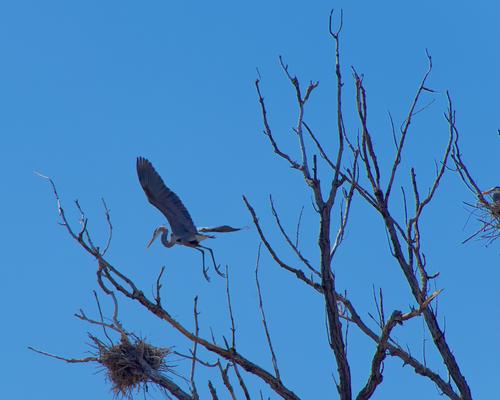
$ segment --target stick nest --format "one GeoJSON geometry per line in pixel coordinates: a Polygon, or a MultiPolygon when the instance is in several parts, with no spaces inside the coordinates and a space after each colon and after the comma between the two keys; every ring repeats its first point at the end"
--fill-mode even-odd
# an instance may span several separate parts
{"type": "Polygon", "coordinates": [[[500,201],[498,201],[490,203],[488,208],[492,217],[496,219],[497,219],[497,223],[500,224],[500,201]]]}
{"type": "Polygon", "coordinates": [[[466,203],[472,210],[472,214],[475,215],[481,227],[472,235],[464,241],[464,243],[474,238],[486,241],[487,246],[500,237],[500,201],[485,202],[487,203],[479,202],[473,205],[466,203]]]}
{"type": "Polygon", "coordinates": [[[108,378],[112,385],[113,392],[118,396],[131,399],[133,392],[146,391],[148,382],[152,382],[152,377],[162,372],[167,372],[172,370],[166,363],[165,359],[171,352],[171,348],[161,348],[155,347],[149,344],[143,339],[137,338],[131,341],[126,336],[117,344],[109,346],[100,341],[99,342],[100,363],[106,368],[108,378]]]}

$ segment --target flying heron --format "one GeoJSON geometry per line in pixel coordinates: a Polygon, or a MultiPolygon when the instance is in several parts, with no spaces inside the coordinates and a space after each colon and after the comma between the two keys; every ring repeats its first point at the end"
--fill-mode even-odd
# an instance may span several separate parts
{"type": "Polygon", "coordinates": [[[177,195],[166,186],[160,176],[156,171],[150,161],[142,157],[137,157],[137,172],[140,183],[150,203],[160,210],[167,219],[172,231],[169,239],[168,236],[169,231],[166,226],[161,226],[155,229],[153,236],[147,246],[149,248],[156,238],[161,234],[161,241],[164,246],[169,248],[177,244],[193,248],[202,253],[203,273],[205,277],[209,282],[208,270],[205,266],[205,254],[204,250],[208,250],[211,256],[216,271],[219,275],[224,276],[220,271],[216,263],[212,249],[201,245],[200,242],[206,239],[215,238],[215,236],[204,234],[208,232],[217,232],[221,233],[237,231],[241,229],[225,225],[207,228],[196,228],[188,211],[177,195]]]}

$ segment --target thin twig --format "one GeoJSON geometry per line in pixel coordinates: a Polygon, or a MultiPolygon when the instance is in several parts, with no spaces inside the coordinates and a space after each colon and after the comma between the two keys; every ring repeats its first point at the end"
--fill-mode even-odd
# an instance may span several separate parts
{"type": "Polygon", "coordinates": [[[300,164],[295,161],[287,154],[280,150],[277,143],[274,138],[268,119],[266,106],[264,100],[264,98],[261,93],[260,86],[260,81],[258,78],[255,82],[255,84],[258,95],[261,108],[262,117],[264,122],[264,133],[269,139],[273,148],[275,153],[284,159],[289,163],[292,168],[296,169],[301,170],[300,164]]]}
{"type": "Polygon", "coordinates": [[[212,400],[219,400],[217,394],[216,390],[211,381],[209,379],[208,384],[209,390],[211,394],[212,398],[212,400]]]}
{"type": "Polygon", "coordinates": [[[251,398],[247,387],[239,371],[237,364],[233,363],[232,365],[236,375],[238,379],[239,384],[245,396],[245,399],[247,400],[251,400],[251,398]]]}
{"type": "Polygon", "coordinates": [[[260,260],[260,256],[261,248],[262,244],[259,244],[256,263],[255,272],[255,277],[259,300],[259,308],[261,312],[263,326],[264,328],[267,341],[271,355],[273,367],[275,372],[276,378],[281,381],[277,360],[272,343],[268,327],[264,310],[263,303],[262,295],[259,280],[258,273],[260,260]]]}
{"type": "MultiPolygon", "coordinates": [[[[192,396],[194,400],[199,399],[199,395],[196,387],[195,378],[195,370],[197,358],[197,352],[198,342],[193,342],[192,358],[191,369],[190,373],[191,391],[192,396]]],[[[198,316],[199,314],[197,308],[198,300],[198,296],[195,296],[194,301],[193,313],[194,317],[195,325],[195,335],[199,337],[199,329],[198,316]]]]}
{"type": "Polygon", "coordinates": [[[78,358],[67,358],[59,356],[39,350],[36,349],[28,345],[28,349],[40,354],[53,358],[64,361],[68,363],[79,363],[96,362],[100,362],[100,359],[96,357],[89,357],[77,359],[78,358]]]}
{"type": "Polygon", "coordinates": [[[296,232],[296,234],[295,247],[299,248],[299,243],[300,227],[304,209],[304,206],[302,206],[299,215],[297,223],[296,232]]]}
{"type": "Polygon", "coordinates": [[[109,341],[112,346],[113,344],[113,342],[109,336],[106,330],[106,326],[105,325],[102,311],[97,293],[94,289],[93,293],[97,304],[101,322],[104,334],[109,341]]]}
{"type": "Polygon", "coordinates": [[[236,395],[235,397],[234,389],[230,381],[228,373],[229,364],[228,363],[224,369],[219,361],[218,365],[224,385],[227,389],[230,395],[232,400],[236,400],[236,395]]]}
{"type": "MultiPolygon", "coordinates": [[[[344,196],[346,200],[345,209],[343,212],[341,210],[341,218],[340,216],[341,223],[336,235],[334,243],[330,252],[330,260],[334,257],[336,252],[340,246],[343,240],[350,213],[351,206],[355,188],[355,183],[351,184],[351,185],[348,193],[344,191],[344,196]]],[[[353,171],[357,171],[357,157],[355,157],[353,167],[353,171]]],[[[353,182],[356,182],[357,177],[355,172],[353,175],[353,182]]]]}
{"type": "Polygon", "coordinates": [[[280,267],[296,275],[297,278],[313,288],[321,294],[323,290],[321,285],[308,278],[301,269],[298,269],[290,266],[282,261],[277,254],[264,235],[259,223],[258,218],[253,208],[250,204],[245,196],[243,196],[243,199],[247,208],[252,216],[254,224],[256,227],[260,237],[262,241],[268,250],[271,256],[277,263],[280,267]]]}
{"type": "Polygon", "coordinates": [[[272,213],[274,217],[280,231],[283,236],[288,244],[292,249],[297,256],[304,264],[309,270],[317,276],[320,276],[320,274],[310,263],[302,254],[298,248],[291,240],[281,223],[280,217],[279,216],[274,205],[273,199],[270,194],[270,202],[272,213]]]}
{"type": "Polygon", "coordinates": [[[161,281],[162,276],[165,270],[165,266],[162,266],[162,267],[156,281],[156,293],[155,300],[157,305],[160,306],[161,306],[161,290],[162,286],[161,281]]]}
{"type": "Polygon", "coordinates": [[[235,331],[236,333],[234,318],[232,308],[231,298],[230,293],[230,289],[229,274],[227,266],[226,267],[226,292],[228,305],[228,309],[231,323],[231,348],[236,348],[236,338],[235,331]]]}
{"type": "MultiPolygon", "coordinates": [[[[416,114],[415,109],[419,101],[419,99],[423,91],[429,91],[425,86],[427,80],[432,70],[432,58],[426,50],[428,61],[428,69],[423,78],[414,98],[409,111],[405,120],[404,126],[401,131],[401,136],[397,148],[395,159],[393,163],[392,168],[385,195],[386,202],[390,201],[389,200],[392,187],[400,161],[405,142],[413,116],[416,114]]],[[[392,122],[392,116],[391,119],[392,122]]]]}
{"type": "Polygon", "coordinates": [[[113,229],[110,216],[110,211],[104,199],[105,198],[101,198],[105,211],[105,215],[108,226],[108,239],[102,254],[104,256],[109,248],[112,239],[113,229]]]}

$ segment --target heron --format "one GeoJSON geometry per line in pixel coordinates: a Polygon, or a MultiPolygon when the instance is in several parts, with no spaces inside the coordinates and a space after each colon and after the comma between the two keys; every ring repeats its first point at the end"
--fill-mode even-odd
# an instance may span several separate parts
{"type": "MultiPolygon", "coordinates": [[[[488,205],[488,207],[490,211],[492,216],[497,219],[500,219],[500,186],[496,186],[491,189],[486,191],[481,194],[486,195],[491,195],[492,203],[488,205]]],[[[496,226],[499,227],[499,225],[496,226]]]]}
{"type": "Polygon", "coordinates": [[[175,245],[181,245],[193,248],[201,252],[202,258],[203,273],[208,282],[210,280],[207,273],[208,269],[205,266],[205,250],[209,251],[215,270],[219,275],[224,276],[217,265],[215,259],[212,249],[199,243],[204,240],[216,237],[205,233],[222,233],[238,231],[242,228],[236,228],[226,225],[198,228],[194,225],[193,221],[188,211],[178,196],[166,186],[161,177],[154,168],[151,162],[147,159],[142,157],[138,157],[136,166],[139,180],[149,202],[157,208],[166,218],[172,231],[169,239],[169,230],[164,224],[154,230],[152,238],[147,245],[148,249],[159,235],[161,235],[161,242],[165,247],[170,248],[175,245]]]}
{"type": "Polygon", "coordinates": [[[491,195],[494,204],[495,203],[500,203],[500,186],[496,186],[491,189],[486,191],[481,194],[486,195],[491,195]]]}

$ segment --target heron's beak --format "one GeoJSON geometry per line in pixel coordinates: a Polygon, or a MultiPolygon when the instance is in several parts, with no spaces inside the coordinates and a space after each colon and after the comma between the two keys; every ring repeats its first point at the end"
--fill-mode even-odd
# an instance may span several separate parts
{"type": "Polygon", "coordinates": [[[482,192],[482,195],[488,195],[495,191],[496,188],[493,188],[484,192],[482,192]]]}
{"type": "Polygon", "coordinates": [[[151,245],[160,234],[162,229],[156,228],[151,239],[147,245],[147,247],[148,249],[151,245]]]}

